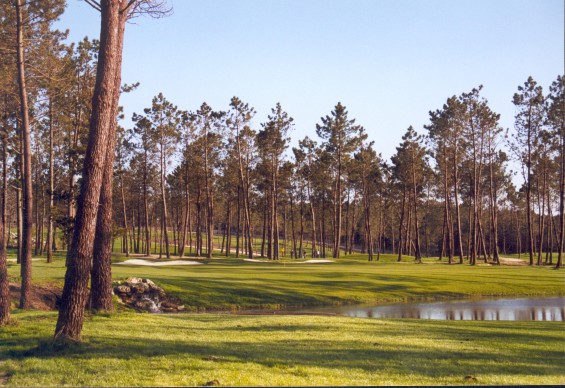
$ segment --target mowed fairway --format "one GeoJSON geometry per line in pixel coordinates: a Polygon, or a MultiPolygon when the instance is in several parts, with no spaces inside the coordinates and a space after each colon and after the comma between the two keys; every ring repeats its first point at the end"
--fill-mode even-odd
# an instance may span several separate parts
{"type": "MultiPolygon", "coordinates": [[[[54,346],[51,341],[57,316],[56,312],[32,311],[13,311],[14,324],[0,329],[0,384],[15,386],[144,385],[202,385],[215,379],[222,385],[438,385],[565,384],[565,324],[561,322],[445,321],[355,318],[327,316],[244,316],[225,314],[157,314],[137,313],[121,310],[113,314],[88,315],[84,325],[83,343],[54,346]]],[[[200,260],[205,265],[160,267],[122,265],[123,257],[115,257],[113,276],[117,281],[132,276],[150,278],[179,298],[190,310],[211,311],[217,309],[273,308],[403,300],[459,298],[466,296],[548,296],[565,295],[563,270],[522,266],[478,266],[437,264],[435,259],[422,264],[396,263],[391,256],[370,264],[361,256],[352,256],[333,263],[301,264],[290,262],[246,262],[240,259],[200,260]]],[[[53,264],[34,261],[34,282],[63,283],[64,259],[59,257],[53,264]]],[[[11,263],[10,274],[16,278],[19,267],[11,263]]]]}
{"type": "Polygon", "coordinates": [[[14,314],[18,324],[1,330],[0,339],[1,368],[8,386],[68,386],[202,385],[215,379],[222,385],[360,385],[401,384],[405,385],[518,384],[565,384],[563,365],[565,334],[562,322],[495,322],[400,320],[382,320],[344,317],[196,315],[158,315],[127,313],[86,318],[83,344],[56,348],[50,343],[57,313],[28,312],[14,314]]]}
{"type": "MultiPolygon", "coordinates": [[[[191,266],[163,266],[113,265],[113,279],[123,280],[129,277],[147,277],[159,284],[168,292],[180,298],[189,310],[255,308],[281,308],[285,306],[314,306],[372,302],[443,299],[470,296],[553,296],[565,294],[563,271],[546,268],[522,266],[491,266],[447,265],[432,259],[423,264],[414,264],[409,257],[403,263],[396,263],[391,255],[385,256],[378,262],[368,262],[365,257],[358,255],[340,259],[333,263],[310,264],[293,261],[279,262],[248,262],[241,259],[227,259],[199,260],[205,265],[191,266]]],[[[61,257],[52,264],[34,261],[34,279],[39,282],[44,280],[62,282],[64,277],[64,261],[61,257]]],[[[19,267],[12,265],[9,272],[16,277],[19,267]]],[[[120,257],[115,259],[116,264],[126,258],[120,257]]]]}

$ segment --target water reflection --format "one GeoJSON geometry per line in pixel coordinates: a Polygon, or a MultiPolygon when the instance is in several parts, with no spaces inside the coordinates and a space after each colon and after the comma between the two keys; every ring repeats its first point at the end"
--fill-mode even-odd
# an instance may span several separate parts
{"type": "Polygon", "coordinates": [[[409,304],[385,305],[365,307],[353,306],[340,307],[333,309],[324,309],[323,312],[333,312],[337,314],[355,317],[382,318],[402,318],[448,320],[499,320],[522,321],[565,321],[565,298],[531,298],[487,300],[409,304]]]}

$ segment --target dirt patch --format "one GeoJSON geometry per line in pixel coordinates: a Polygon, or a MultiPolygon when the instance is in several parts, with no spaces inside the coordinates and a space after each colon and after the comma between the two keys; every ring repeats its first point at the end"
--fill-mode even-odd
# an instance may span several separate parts
{"type": "Polygon", "coordinates": [[[6,385],[9,381],[11,377],[11,376],[12,375],[7,372],[0,371],[0,386],[6,385]]]}
{"type": "MultiPolygon", "coordinates": [[[[62,287],[54,284],[47,283],[40,286],[36,285],[32,285],[30,295],[30,309],[49,310],[57,310],[62,293],[62,287]]],[[[10,298],[12,303],[18,304],[20,298],[21,288],[20,284],[10,283],[10,298]]]]}

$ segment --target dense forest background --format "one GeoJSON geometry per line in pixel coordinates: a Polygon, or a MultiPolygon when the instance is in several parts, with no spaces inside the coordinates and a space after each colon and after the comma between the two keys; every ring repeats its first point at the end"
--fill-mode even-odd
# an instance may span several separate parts
{"type": "MultiPolygon", "coordinates": [[[[430,107],[429,122],[424,128],[406,128],[390,161],[381,157],[378,142],[368,141],[367,131],[349,115],[346,106],[338,102],[329,112],[324,112],[316,128],[317,138],[300,138],[293,148],[290,139],[300,137],[293,125],[292,113],[277,103],[266,121],[257,125],[253,105],[234,96],[224,107],[211,107],[205,103],[191,111],[159,94],[147,103],[147,108],[134,114],[132,128],[117,127],[114,159],[112,216],[114,249],[128,255],[133,253],[163,257],[228,255],[238,257],[298,258],[304,256],[335,258],[355,252],[365,252],[371,261],[384,252],[415,257],[416,262],[432,255],[456,263],[486,261],[497,263],[499,255],[527,254],[532,265],[560,264],[564,238],[563,208],[565,157],[564,78],[558,75],[552,85],[538,85],[534,79],[517,80],[516,95],[507,97],[516,110],[514,129],[505,130],[481,93],[481,86],[448,98],[442,107],[430,107]],[[520,180],[513,179],[508,164],[519,166],[520,180]]],[[[0,124],[2,171],[2,210],[7,247],[17,248],[19,260],[25,253],[24,230],[32,234],[32,254],[52,257],[53,250],[64,250],[70,245],[81,183],[97,69],[98,41],[86,39],[69,45],[65,32],[53,29],[53,23],[64,10],[64,1],[52,0],[27,3],[20,22],[10,1],[0,5],[0,124]],[[20,111],[25,94],[27,119],[20,111]],[[26,78],[22,94],[22,68],[26,78]],[[31,180],[27,191],[24,177],[31,180]]],[[[123,85],[121,93],[135,92],[136,85],[123,85]]]]}

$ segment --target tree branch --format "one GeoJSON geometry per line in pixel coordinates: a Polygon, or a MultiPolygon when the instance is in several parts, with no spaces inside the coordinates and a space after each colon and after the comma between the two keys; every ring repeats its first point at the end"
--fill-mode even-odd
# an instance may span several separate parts
{"type": "Polygon", "coordinates": [[[93,8],[100,12],[101,12],[101,8],[100,3],[96,0],[83,0],[93,8]]]}

